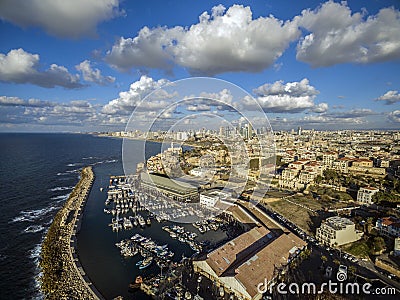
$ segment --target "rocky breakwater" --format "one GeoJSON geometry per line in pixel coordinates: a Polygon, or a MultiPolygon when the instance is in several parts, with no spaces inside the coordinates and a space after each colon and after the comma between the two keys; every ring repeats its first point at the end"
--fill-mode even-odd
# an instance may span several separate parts
{"type": "Polygon", "coordinates": [[[40,266],[42,270],[41,283],[41,287],[46,299],[97,299],[101,298],[90,288],[91,283],[85,280],[85,274],[82,268],[78,267],[79,263],[75,253],[76,237],[76,231],[79,224],[83,208],[94,179],[94,175],[91,167],[84,167],[81,172],[81,178],[64,205],[56,215],[47,233],[42,245],[40,266]]]}

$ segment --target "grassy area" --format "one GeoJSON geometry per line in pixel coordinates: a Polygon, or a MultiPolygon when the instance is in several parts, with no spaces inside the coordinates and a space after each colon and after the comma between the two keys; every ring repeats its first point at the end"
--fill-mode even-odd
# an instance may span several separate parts
{"type": "Polygon", "coordinates": [[[296,195],[287,199],[291,201],[283,200],[270,201],[264,204],[285,217],[310,234],[314,234],[316,229],[320,224],[321,220],[327,217],[325,213],[323,213],[324,208],[340,208],[348,205],[336,201],[328,200],[324,201],[315,199],[310,195],[304,196],[296,195]],[[314,211],[310,211],[310,209],[314,211]]]}
{"type": "Polygon", "coordinates": [[[289,220],[296,224],[301,228],[309,233],[313,233],[313,230],[310,226],[312,222],[310,217],[316,215],[307,209],[284,200],[278,200],[280,201],[271,202],[267,204],[275,211],[282,215],[289,220]]]}
{"type": "Polygon", "coordinates": [[[280,198],[290,195],[290,193],[283,191],[269,191],[267,192],[265,197],[268,198],[280,198]]]}
{"type": "Polygon", "coordinates": [[[317,188],[312,190],[322,197],[329,198],[331,198],[342,201],[352,201],[354,200],[348,193],[340,191],[333,190],[332,188],[323,187],[319,187],[317,188]]]}
{"type": "Polygon", "coordinates": [[[345,251],[357,257],[362,258],[367,258],[369,253],[370,253],[370,249],[367,243],[367,242],[362,239],[360,240],[350,244],[343,247],[345,251]]]}

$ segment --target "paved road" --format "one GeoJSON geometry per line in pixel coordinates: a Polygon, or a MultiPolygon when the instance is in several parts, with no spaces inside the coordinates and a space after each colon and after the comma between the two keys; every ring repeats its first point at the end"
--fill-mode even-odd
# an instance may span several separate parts
{"type": "Polygon", "coordinates": [[[323,255],[327,257],[333,264],[333,260],[338,259],[343,265],[352,266],[350,265],[356,266],[357,274],[363,277],[373,280],[379,280],[386,285],[393,287],[397,289],[397,294],[400,294],[400,282],[388,278],[386,275],[382,274],[377,270],[372,262],[360,260],[357,262],[353,262],[343,257],[344,253],[333,250],[329,251],[323,246],[318,246],[315,242],[314,238],[308,235],[301,229],[282,216],[275,212],[273,212],[260,204],[257,205],[257,209],[251,209],[251,205],[248,201],[240,200],[236,202],[242,207],[248,210],[249,213],[262,222],[263,218],[260,217],[260,213],[275,223],[279,224],[281,228],[286,228],[307,242],[309,242],[312,252],[315,256],[320,258],[323,255]]]}

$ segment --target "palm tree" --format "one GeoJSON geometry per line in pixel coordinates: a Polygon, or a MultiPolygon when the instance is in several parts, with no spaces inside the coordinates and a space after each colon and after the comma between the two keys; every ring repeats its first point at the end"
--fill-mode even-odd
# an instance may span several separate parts
{"type": "Polygon", "coordinates": [[[354,276],[356,274],[357,270],[356,266],[352,265],[350,266],[349,266],[348,270],[351,275],[354,276]]]}
{"type": "Polygon", "coordinates": [[[340,265],[340,261],[338,259],[334,259],[333,261],[335,265],[339,266],[340,265]]]}
{"type": "Polygon", "coordinates": [[[325,264],[327,261],[327,257],[324,255],[321,256],[322,263],[321,268],[324,268],[325,264]]]}

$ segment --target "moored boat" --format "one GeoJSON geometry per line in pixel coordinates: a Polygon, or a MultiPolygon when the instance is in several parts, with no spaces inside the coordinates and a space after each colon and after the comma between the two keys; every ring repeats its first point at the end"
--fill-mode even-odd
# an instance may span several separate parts
{"type": "Polygon", "coordinates": [[[153,257],[151,256],[146,258],[145,258],[139,266],[139,269],[142,269],[146,268],[151,265],[152,261],[153,261],[153,257]]]}

